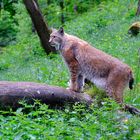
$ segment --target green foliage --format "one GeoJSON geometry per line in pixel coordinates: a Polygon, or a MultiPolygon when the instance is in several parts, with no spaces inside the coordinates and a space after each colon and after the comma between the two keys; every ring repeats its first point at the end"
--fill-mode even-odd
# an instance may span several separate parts
{"type": "MultiPolygon", "coordinates": [[[[126,140],[130,139],[135,140],[140,139],[139,132],[140,134],[140,117],[131,115],[127,112],[122,111],[118,104],[104,97],[103,99],[102,91],[98,90],[94,87],[87,87],[87,91],[94,96],[94,103],[88,108],[80,104],[75,104],[71,109],[68,105],[62,110],[52,109],[38,101],[33,105],[26,104],[26,102],[20,102],[23,106],[15,111],[11,110],[8,111],[0,110],[0,139],[55,139],[71,139],[69,140],[78,139],[117,140],[126,140]]],[[[134,90],[130,91],[126,89],[124,97],[125,103],[130,104],[140,109],[140,71],[140,67],[138,63],[140,56],[138,52],[140,41],[140,34],[136,37],[132,37],[127,34],[129,26],[135,21],[139,21],[139,17],[134,17],[137,6],[137,0],[114,0],[113,2],[109,1],[104,1],[89,11],[78,16],[70,21],[66,22],[65,31],[69,33],[77,36],[87,41],[94,46],[120,59],[132,67],[135,78],[135,85],[134,90]]],[[[52,85],[67,87],[67,83],[69,79],[68,71],[60,55],[56,54],[56,55],[51,54],[46,56],[41,47],[37,35],[31,32],[31,21],[22,3],[17,3],[15,6],[17,13],[14,18],[19,22],[16,28],[18,30],[17,37],[17,44],[9,46],[0,50],[0,80],[23,81],[30,81],[41,82],[52,85]]],[[[56,20],[50,16],[49,25],[53,25],[57,23],[52,23],[51,18],[56,20]]]]}
{"type": "Polygon", "coordinates": [[[11,42],[12,44],[12,42],[14,43],[15,38],[16,34],[15,23],[13,19],[11,17],[10,13],[8,11],[1,9],[0,22],[0,46],[5,46],[9,44],[11,42]]]}
{"type": "Polygon", "coordinates": [[[55,139],[104,139],[132,139],[139,138],[139,127],[140,127],[139,123],[140,119],[132,115],[128,115],[120,110],[118,112],[119,107],[116,103],[108,100],[104,100],[103,104],[105,105],[101,108],[98,108],[93,105],[88,109],[83,105],[75,104],[71,109],[66,107],[63,111],[61,110],[50,109],[47,105],[41,104],[37,101],[34,105],[29,105],[24,102],[22,102],[23,107],[20,108],[15,111],[9,110],[11,111],[1,111],[0,120],[0,138],[3,139],[55,139]],[[28,113],[23,110],[28,109],[28,113]]]}
{"type": "Polygon", "coordinates": [[[66,22],[74,19],[81,15],[83,13],[88,11],[93,7],[97,5],[102,1],[104,0],[76,0],[78,1],[72,0],[52,0],[47,2],[43,0],[40,0],[39,3],[41,9],[46,20],[49,24],[50,25],[54,27],[58,27],[57,28],[61,25],[62,25],[61,20],[61,16],[63,13],[64,19],[65,23],[66,22]],[[61,9],[60,3],[62,2],[63,4],[63,9],[61,9]]]}
{"type": "Polygon", "coordinates": [[[15,43],[16,35],[16,31],[17,33],[16,27],[15,29],[16,22],[13,18],[14,14],[15,14],[15,10],[13,6],[13,2],[14,3],[17,1],[15,0],[2,0],[0,3],[0,47],[1,47],[11,44],[15,43]]]}
{"type": "Polygon", "coordinates": [[[17,37],[16,35],[17,42],[23,42],[21,43],[27,42],[28,38],[32,37],[33,36],[32,31],[32,23],[30,17],[27,12],[26,8],[25,8],[24,4],[19,1],[18,3],[14,4],[14,7],[16,11],[16,13],[14,17],[14,18],[17,22],[18,23],[16,27],[18,32],[17,33],[17,37]]]}
{"type": "Polygon", "coordinates": [[[12,17],[15,13],[15,10],[13,6],[14,3],[18,1],[19,0],[1,0],[0,3],[0,7],[6,11],[8,11],[12,17]]]}

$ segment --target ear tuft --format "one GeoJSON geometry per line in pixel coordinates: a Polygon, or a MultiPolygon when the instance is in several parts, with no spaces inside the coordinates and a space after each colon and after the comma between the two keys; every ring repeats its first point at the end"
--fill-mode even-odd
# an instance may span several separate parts
{"type": "Polygon", "coordinates": [[[64,31],[63,27],[60,27],[58,31],[61,35],[64,35],[64,31]]]}

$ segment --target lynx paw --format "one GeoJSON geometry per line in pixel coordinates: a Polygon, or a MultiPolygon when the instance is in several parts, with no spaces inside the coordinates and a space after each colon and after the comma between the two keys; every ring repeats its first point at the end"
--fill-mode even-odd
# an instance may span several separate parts
{"type": "Polygon", "coordinates": [[[68,90],[70,90],[75,92],[79,92],[79,91],[69,87],[65,88],[68,90]]]}
{"type": "Polygon", "coordinates": [[[84,92],[82,91],[81,90],[68,87],[65,89],[69,90],[80,93],[84,92]]]}
{"type": "Polygon", "coordinates": [[[68,87],[65,89],[70,90],[72,90],[68,87]]]}

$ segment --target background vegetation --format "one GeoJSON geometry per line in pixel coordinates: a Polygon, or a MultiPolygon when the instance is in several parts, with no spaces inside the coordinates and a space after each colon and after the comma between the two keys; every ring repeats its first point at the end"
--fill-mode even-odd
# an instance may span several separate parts
{"type": "MultiPolygon", "coordinates": [[[[22,102],[24,108],[20,108],[15,111],[11,109],[7,111],[0,110],[0,139],[13,139],[17,140],[22,139],[77,139],[91,139],[104,140],[108,139],[115,140],[127,140],[129,139],[136,140],[140,139],[140,123],[139,125],[140,118],[138,117],[122,111],[116,103],[105,98],[102,99],[99,104],[98,100],[101,92],[96,89],[91,87],[90,91],[98,93],[98,94],[95,98],[94,104],[88,109],[83,105],[76,104],[70,109],[67,105],[64,110],[50,109],[47,105],[41,104],[37,101],[34,105],[28,105],[24,102],[22,102]],[[23,111],[28,108],[28,112],[23,111]]],[[[67,33],[75,35],[87,41],[94,46],[120,59],[131,66],[134,72],[135,80],[135,87],[133,91],[126,89],[124,99],[126,103],[135,106],[140,109],[140,53],[139,49],[140,41],[140,35],[133,37],[127,34],[129,26],[134,22],[140,20],[135,15],[137,7],[137,0],[130,0],[97,1],[86,0],[88,1],[80,0],[75,1],[64,0],[65,7],[63,10],[65,21],[64,28],[67,33]],[[78,6],[75,12],[74,6],[78,6]]],[[[1,1],[0,36],[0,80],[19,81],[29,81],[42,82],[51,85],[56,85],[66,87],[69,78],[68,71],[59,54],[51,54],[47,57],[46,55],[40,46],[40,43],[36,33],[32,33],[32,24],[29,16],[22,2],[23,1],[5,1],[1,1]]],[[[49,26],[57,28],[61,26],[61,10],[59,5],[59,1],[51,1],[39,0],[39,4],[43,14],[49,26]]]]}

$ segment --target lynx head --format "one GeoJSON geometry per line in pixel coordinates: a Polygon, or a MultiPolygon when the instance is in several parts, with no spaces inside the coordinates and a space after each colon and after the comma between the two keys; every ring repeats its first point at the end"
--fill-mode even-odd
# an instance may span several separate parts
{"type": "Polygon", "coordinates": [[[56,50],[60,50],[60,48],[63,42],[64,36],[64,31],[62,27],[60,27],[59,30],[57,30],[53,29],[51,35],[50,33],[50,38],[49,42],[51,46],[55,46],[56,48],[56,50]]]}

